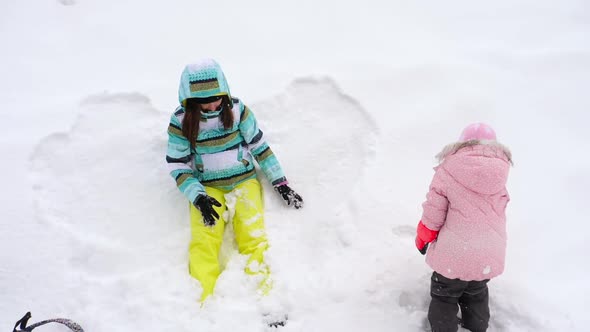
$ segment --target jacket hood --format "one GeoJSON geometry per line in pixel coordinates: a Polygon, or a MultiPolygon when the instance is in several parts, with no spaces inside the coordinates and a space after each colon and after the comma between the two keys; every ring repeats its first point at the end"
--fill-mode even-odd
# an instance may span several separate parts
{"type": "Polygon", "coordinates": [[[506,184],[510,167],[512,163],[511,154],[508,148],[494,141],[485,141],[473,140],[471,141],[455,143],[447,146],[443,150],[438,156],[442,161],[439,167],[443,167],[454,179],[469,190],[483,194],[494,194],[499,192],[504,189],[506,184]]]}
{"type": "Polygon", "coordinates": [[[185,99],[192,98],[204,98],[214,96],[227,95],[231,99],[230,89],[222,69],[216,61],[212,59],[204,59],[195,63],[186,65],[181,75],[179,90],[179,102],[184,106],[185,99]]]}

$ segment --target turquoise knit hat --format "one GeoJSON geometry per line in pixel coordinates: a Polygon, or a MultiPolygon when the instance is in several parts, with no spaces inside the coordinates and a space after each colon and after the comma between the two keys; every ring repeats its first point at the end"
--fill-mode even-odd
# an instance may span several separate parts
{"type": "Polygon", "coordinates": [[[186,65],[182,73],[179,88],[179,101],[183,106],[186,99],[191,98],[205,98],[215,96],[227,95],[231,100],[231,96],[228,83],[222,70],[218,63],[212,59],[204,59],[196,63],[186,65]]]}

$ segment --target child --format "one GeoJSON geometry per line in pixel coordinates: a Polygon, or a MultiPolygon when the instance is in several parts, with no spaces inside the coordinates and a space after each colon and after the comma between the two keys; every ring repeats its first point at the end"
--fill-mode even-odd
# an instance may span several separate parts
{"type": "Polygon", "coordinates": [[[461,325],[465,328],[475,332],[486,331],[490,316],[488,304],[488,281],[502,273],[504,269],[506,245],[506,221],[505,210],[510,198],[505,186],[512,161],[510,151],[504,146],[496,142],[496,134],[490,126],[480,123],[470,125],[463,130],[459,142],[446,146],[437,156],[440,164],[435,169],[435,173],[426,200],[423,204],[423,214],[417,228],[416,246],[423,255],[427,252],[426,262],[434,271],[431,278],[431,301],[428,313],[428,319],[434,332],[457,331],[459,322],[457,315],[459,306],[462,314],[461,325]]]}
{"type": "Polygon", "coordinates": [[[203,290],[201,297],[202,302],[213,293],[220,270],[218,256],[223,237],[227,207],[224,195],[232,191],[236,197],[233,225],[239,252],[249,257],[245,273],[262,276],[260,290],[265,295],[270,289],[269,269],[264,262],[264,253],[268,246],[264,223],[262,190],[254,165],[253,158],[259,164],[262,171],[287,204],[298,209],[304,204],[302,198],[290,188],[279,162],[267,143],[252,111],[240,100],[230,95],[229,87],[222,69],[214,60],[206,59],[197,63],[187,65],[182,73],[179,90],[179,106],[171,117],[168,129],[169,140],[166,159],[172,176],[180,190],[190,202],[191,233],[192,237],[189,248],[189,273],[201,283],[203,290]]]}

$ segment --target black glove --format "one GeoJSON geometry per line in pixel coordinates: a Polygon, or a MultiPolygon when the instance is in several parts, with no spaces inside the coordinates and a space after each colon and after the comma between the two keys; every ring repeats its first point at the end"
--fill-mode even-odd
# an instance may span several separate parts
{"type": "Polygon", "coordinates": [[[203,221],[206,226],[213,226],[217,223],[215,220],[219,218],[218,213],[214,210],[213,205],[220,207],[223,205],[214,198],[210,196],[206,195],[200,195],[195,199],[194,206],[199,209],[203,217],[203,221]]]}
{"type": "Polygon", "coordinates": [[[288,206],[294,205],[293,206],[297,209],[298,209],[302,208],[303,204],[303,200],[301,196],[291,189],[288,185],[285,184],[275,187],[275,191],[276,189],[285,201],[288,206]]]}

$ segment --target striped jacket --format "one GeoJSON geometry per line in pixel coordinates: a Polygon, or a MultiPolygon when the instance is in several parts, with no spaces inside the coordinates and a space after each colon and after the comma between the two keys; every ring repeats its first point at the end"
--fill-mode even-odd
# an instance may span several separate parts
{"type": "Polygon", "coordinates": [[[283,184],[287,182],[282,169],[277,159],[263,137],[263,132],[259,129],[254,115],[251,110],[238,99],[232,98],[234,119],[239,119],[231,129],[225,131],[218,112],[203,114],[205,121],[201,123],[195,146],[195,150],[191,151],[189,141],[182,133],[182,123],[185,111],[183,107],[179,107],[171,117],[168,132],[169,139],[166,159],[169,167],[170,175],[174,178],[179,190],[193,203],[199,194],[205,194],[204,185],[230,191],[237,185],[245,181],[256,177],[256,173],[253,158],[259,163],[261,169],[273,185],[283,184]]]}
{"type": "Polygon", "coordinates": [[[242,182],[256,177],[256,173],[253,158],[257,161],[267,178],[276,186],[287,182],[280,164],[265,141],[252,111],[237,98],[232,98],[226,78],[218,63],[211,59],[205,59],[200,62],[187,65],[182,72],[179,89],[179,106],[171,117],[168,132],[169,138],[166,158],[170,173],[182,193],[193,203],[200,194],[205,194],[204,185],[229,191],[242,182]],[[202,113],[194,151],[191,149],[189,141],[182,133],[182,127],[185,111],[185,99],[227,95],[231,100],[234,123],[231,129],[225,130],[220,117],[221,111],[202,113]]]}

